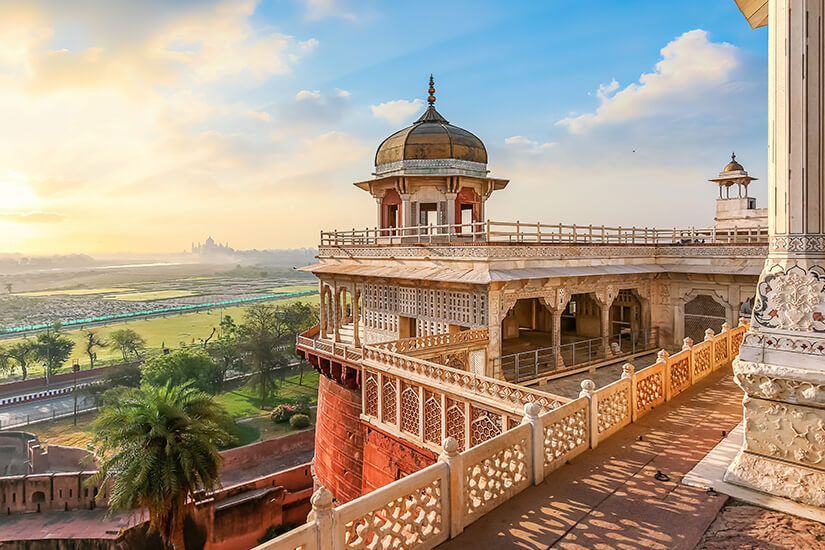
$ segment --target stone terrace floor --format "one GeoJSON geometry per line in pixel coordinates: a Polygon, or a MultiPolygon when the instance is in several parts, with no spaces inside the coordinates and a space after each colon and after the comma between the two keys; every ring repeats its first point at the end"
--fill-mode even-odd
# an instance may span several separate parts
{"type": "MultiPolygon", "coordinates": [[[[750,538],[751,546],[730,545],[710,531],[703,541],[703,536],[729,499],[723,495],[712,495],[701,489],[685,486],[679,482],[723,437],[723,431],[731,431],[742,419],[741,393],[728,369],[716,372],[687,392],[655,410],[550,475],[541,485],[529,488],[469,526],[462,535],[440,546],[446,549],[540,549],[555,548],[568,550],[601,549],[695,549],[701,540],[703,548],[788,548],[789,539],[769,528],[762,531],[765,540],[750,538]],[[658,470],[670,477],[668,481],[657,481],[654,477],[658,470]]],[[[809,540],[795,547],[815,548],[809,540]]],[[[825,527],[814,523],[818,528],[825,541],[825,527]]]]}

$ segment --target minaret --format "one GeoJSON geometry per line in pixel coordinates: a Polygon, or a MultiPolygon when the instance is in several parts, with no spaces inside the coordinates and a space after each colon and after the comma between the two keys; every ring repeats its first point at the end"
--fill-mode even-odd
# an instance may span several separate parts
{"type": "Polygon", "coordinates": [[[736,154],[732,153],[730,162],[723,169],[716,178],[709,180],[719,185],[719,197],[716,202],[715,229],[720,230],[747,230],[757,228],[767,228],[768,222],[768,213],[766,208],[756,209],[756,198],[748,196],[748,186],[758,178],[751,177],[741,164],[736,161],[736,154]],[[731,198],[731,189],[735,185],[738,192],[731,198]]]}

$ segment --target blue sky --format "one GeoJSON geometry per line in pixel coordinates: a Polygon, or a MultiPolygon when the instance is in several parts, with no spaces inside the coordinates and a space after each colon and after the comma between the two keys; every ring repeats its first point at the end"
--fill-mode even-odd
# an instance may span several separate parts
{"type": "Polygon", "coordinates": [[[535,2],[363,2],[332,0],[129,2],[80,0],[69,6],[56,0],[0,6],[0,116],[8,122],[0,132],[0,190],[13,199],[0,211],[0,252],[81,252],[179,250],[209,234],[243,249],[314,246],[319,229],[373,226],[374,203],[350,183],[370,177],[373,151],[384,137],[412,121],[421,110],[429,73],[435,74],[439,111],[452,122],[474,132],[486,143],[494,176],[511,179],[511,186],[488,204],[490,218],[527,221],[666,226],[712,224],[714,187],[706,181],[723,167],[732,149],[758,182],[753,189],[764,205],[767,149],[767,32],[750,29],[732,0],[535,2]]]}

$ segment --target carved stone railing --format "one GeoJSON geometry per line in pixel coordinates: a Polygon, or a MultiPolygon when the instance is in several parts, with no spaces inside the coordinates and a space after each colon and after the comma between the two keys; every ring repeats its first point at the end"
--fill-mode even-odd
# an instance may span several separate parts
{"type": "Polygon", "coordinates": [[[525,387],[438,364],[425,360],[380,349],[374,346],[365,346],[364,351],[364,365],[391,375],[404,377],[406,379],[435,387],[439,387],[452,393],[463,395],[469,399],[491,400],[503,408],[511,409],[516,408],[520,409],[527,403],[536,402],[544,410],[550,410],[568,401],[568,399],[545,392],[530,389],[525,387]]]}
{"type": "Polygon", "coordinates": [[[554,410],[539,416],[543,432],[543,447],[544,451],[541,461],[543,468],[543,475],[546,476],[586,450],[590,447],[590,435],[592,414],[590,401],[583,396],[554,410]]]}
{"type": "Polygon", "coordinates": [[[465,452],[460,455],[460,465],[463,506],[461,510],[462,529],[488,512],[531,485],[533,478],[533,462],[531,425],[523,424],[503,434],[465,452]]]}
{"type": "Polygon", "coordinates": [[[768,228],[736,228],[721,230],[714,228],[670,228],[664,229],[644,227],[611,227],[605,226],[528,223],[487,221],[466,224],[448,224],[390,228],[370,228],[355,230],[321,232],[320,246],[407,245],[413,243],[439,243],[462,244],[487,243],[519,243],[593,245],[658,245],[767,244],[768,228]]]}
{"type": "Polygon", "coordinates": [[[352,345],[318,338],[320,331],[319,325],[315,325],[297,337],[296,346],[301,349],[318,353],[333,358],[342,359],[351,362],[360,362],[363,358],[363,350],[352,345]]]}
{"type": "Polygon", "coordinates": [[[445,462],[439,462],[409,476],[336,508],[333,515],[334,535],[334,548],[352,550],[379,548],[431,548],[447,540],[450,534],[450,468],[445,462]]]}
{"type": "MultiPolygon", "coordinates": [[[[620,380],[598,390],[590,379],[583,381],[580,397],[542,412],[542,405],[535,399],[522,399],[524,416],[520,424],[462,452],[455,437],[444,438],[439,462],[333,510],[331,493],[321,487],[313,496],[309,523],[259,547],[266,550],[337,550],[382,548],[429,549],[450,538],[460,535],[464,528],[531,485],[538,485],[555,470],[659,405],[673,398],[716,368],[726,367],[737,354],[747,325],[743,324],[730,331],[726,325],[718,335],[707,334],[707,340],[692,347],[686,338],[684,350],[672,356],[663,351],[654,365],[635,373],[632,365],[626,364],[620,380]],[[700,370],[697,379],[691,366],[697,358],[711,366],[700,370]]],[[[390,362],[396,369],[393,374],[407,373],[400,384],[409,382],[409,377],[432,375],[438,380],[459,376],[457,384],[471,392],[486,381],[459,371],[370,347],[364,352],[367,362],[390,362]]],[[[365,374],[380,370],[365,366],[365,374]]],[[[414,420],[421,424],[423,416],[414,420]]]]}
{"type": "Polygon", "coordinates": [[[630,375],[595,391],[592,397],[595,407],[594,417],[598,418],[591,433],[591,445],[595,447],[599,441],[607,438],[622,428],[631,423],[632,419],[632,381],[630,375]]]}
{"type": "Polygon", "coordinates": [[[484,343],[489,339],[488,328],[480,328],[451,333],[446,333],[427,336],[409,338],[375,344],[372,347],[397,353],[405,354],[429,350],[437,348],[474,343],[484,343]]]}

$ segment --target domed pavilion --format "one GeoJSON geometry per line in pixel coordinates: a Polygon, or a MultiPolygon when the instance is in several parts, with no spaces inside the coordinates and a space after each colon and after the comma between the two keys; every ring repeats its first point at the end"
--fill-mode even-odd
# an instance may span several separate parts
{"type": "MultiPolygon", "coordinates": [[[[433,230],[446,233],[452,225],[452,233],[473,233],[474,224],[484,221],[484,204],[493,191],[505,188],[509,180],[488,177],[487,151],[482,141],[472,133],[451,123],[436,110],[434,80],[430,75],[427,110],[411,125],[392,134],[381,143],[376,152],[374,179],[354,184],[369,192],[377,201],[377,227],[390,230],[403,227],[442,226],[433,230]]],[[[415,232],[405,231],[403,235],[412,236],[415,232]]]]}

